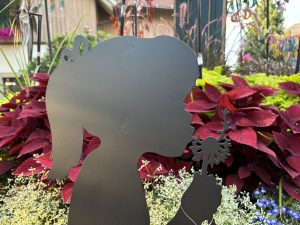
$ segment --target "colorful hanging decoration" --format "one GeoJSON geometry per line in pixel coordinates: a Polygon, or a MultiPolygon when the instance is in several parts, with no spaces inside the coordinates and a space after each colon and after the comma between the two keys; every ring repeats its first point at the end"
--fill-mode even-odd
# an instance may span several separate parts
{"type": "Polygon", "coordinates": [[[298,47],[297,42],[298,44],[298,37],[294,36],[292,36],[290,31],[289,30],[285,30],[282,35],[275,34],[271,34],[269,37],[270,43],[270,49],[276,59],[281,58],[285,58],[286,61],[290,60],[295,61],[296,61],[297,57],[297,53],[298,47]]]}
{"type": "MultiPolygon", "coordinates": [[[[50,0],[50,11],[53,12],[54,12],[56,8],[56,4],[57,0],[50,0]]],[[[59,0],[59,9],[62,10],[64,9],[65,5],[65,1],[63,0],[59,0]]]]}
{"type": "Polygon", "coordinates": [[[60,10],[63,10],[65,6],[65,0],[60,0],[60,10]]]}
{"type": "Polygon", "coordinates": [[[285,12],[285,4],[290,2],[288,1],[290,0],[275,0],[276,5],[279,11],[283,12],[284,10],[285,12]]]}
{"type": "Polygon", "coordinates": [[[233,14],[240,10],[253,8],[254,7],[257,5],[257,0],[229,0],[228,3],[228,14],[233,14]]]}
{"type": "Polygon", "coordinates": [[[50,0],[50,9],[52,13],[54,11],[56,7],[55,6],[55,0],[50,0]]]}
{"type": "Polygon", "coordinates": [[[228,0],[227,3],[228,14],[232,16],[231,17],[232,22],[237,22],[241,20],[242,19],[249,19],[252,13],[251,14],[251,9],[257,6],[258,3],[257,0],[228,0]]]}

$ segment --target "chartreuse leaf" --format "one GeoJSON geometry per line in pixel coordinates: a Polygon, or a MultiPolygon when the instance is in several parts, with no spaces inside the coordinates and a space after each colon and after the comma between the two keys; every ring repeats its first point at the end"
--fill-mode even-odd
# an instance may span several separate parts
{"type": "MultiPolygon", "coordinates": [[[[264,73],[258,73],[256,74],[243,76],[247,82],[251,86],[267,86],[272,88],[279,89],[279,83],[288,82],[295,82],[300,84],[300,74],[296,74],[288,76],[284,75],[280,76],[276,76],[268,75],[264,73]]],[[[218,88],[221,92],[225,91],[219,86],[221,83],[225,83],[232,84],[233,82],[231,78],[223,75],[221,75],[221,67],[217,67],[213,70],[203,69],[203,78],[196,81],[196,86],[204,88],[205,84],[209,84],[214,86],[218,88]]],[[[279,90],[277,94],[270,96],[265,97],[261,105],[272,105],[277,107],[282,110],[286,109],[293,105],[300,103],[300,96],[292,96],[285,91],[279,90]]]]}

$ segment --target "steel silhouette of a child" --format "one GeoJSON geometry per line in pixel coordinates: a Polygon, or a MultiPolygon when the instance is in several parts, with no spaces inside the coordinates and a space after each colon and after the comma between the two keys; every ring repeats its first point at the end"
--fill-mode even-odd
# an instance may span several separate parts
{"type": "Polygon", "coordinates": [[[50,173],[50,177],[64,177],[70,168],[78,163],[81,154],[82,144],[82,129],[85,128],[101,139],[101,146],[86,159],[75,185],[70,206],[69,225],[149,225],[149,215],[142,186],[139,177],[137,163],[142,154],[146,152],[153,152],[164,156],[175,157],[182,155],[187,143],[191,140],[193,129],[190,125],[191,121],[191,115],[184,111],[184,98],[190,92],[199,73],[195,54],[186,44],[175,38],[162,36],[151,39],[138,39],[134,37],[117,37],[101,43],[89,50],[88,43],[83,37],[76,37],[73,50],[63,50],[61,57],[61,64],[51,76],[48,86],[46,97],[46,103],[52,134],[52,150],[53,168],[50,173]]]}

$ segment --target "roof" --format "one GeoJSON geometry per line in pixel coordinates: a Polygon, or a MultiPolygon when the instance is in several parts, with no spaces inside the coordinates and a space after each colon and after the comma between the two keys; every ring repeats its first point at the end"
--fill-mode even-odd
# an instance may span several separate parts
{"type": "Polygon", "coordinates": [[[296,23],[298,24],[295,24],[288,28],[288,30],[292,31],[291,32],[291,35],[293,36],[297,36],[300,35],[300,23],[296,23]]]}
{"type": "MultiPolygon", "coordinates": [[[[174,9],[174,0],[149,0],[151,1],[151,5],[153,8],[166,9],[174,9]]],[[[117,0],[97,0],[97,1],[108,14],[112,15],[113,13],[113,5],[114,7],[117,3],[117,0]]],[[[148,6],[147,5],[147,0],[126,0],[126,3],[130,5],[134,5],[136,1],[137,2],[141,1],[144,7],[148,6]]]]}

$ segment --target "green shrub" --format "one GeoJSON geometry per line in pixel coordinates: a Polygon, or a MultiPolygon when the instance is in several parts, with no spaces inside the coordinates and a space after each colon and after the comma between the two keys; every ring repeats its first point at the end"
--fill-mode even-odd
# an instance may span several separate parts
{"type": "MultiPolygon", "coordinates": [[[[152,181],[145,181],[143,182],[146,194],[146,199],[149,210],[151,225],[166,225],[173,217],[177,212],[180,205],[180,201],[181,197],[192,181],[193,175],[184,171],[180,171],[178,178],[171,174],[168,176],[158,176],[152,181]]],[[[250,197],[248,193],[243,193],[237,196],[235,195],[236,187],[234,186],[227,187],[223,185],[222,194],[222,203],[214,217],[215,221],[217,225],[229,225],[250,224],[254,225],[259,223],[253,222],[258,214],[262,214],[258,209],[255,204],[251,202],[250,197]]],[[[199,213],[203,205],[199,202],[199,213]]],[[[208,224],[207,220],[203,225],[208,224]]]]}
{"type": "MultiPolygon", "coordinates": [[[[53,184],[50,187],[43,183],[38,176],[24,177],[19,176],[14,180],[8,178],[8,183],[5,187],[1,187],[0,204],[0,224],[4,225],[67,225],[69,206],[63,204],[60,195],[60,191],[61,183],[53,184]]],[[[147,205],[148,205],[150,217],[150,225],[166,225],[173,217],[177,212],[180,205],[180,200],[182,195],[192,182],[193,176],[191,173],[181,170],[176,178],[172,173],[168,176],[157,176],[153,181],[143,181],[147,205]]],[[[258,222],[256,218],[263,217],[269,220],[273,219],[276,215],[268,213],[268,208],[262,209],[250,199],[250,194],[246,192],[236,195],[236,186],[231,186],[227,187],[223,185],[222,192],[222,199],[221,204],[214,217],[216,225],[236,225],[245,224],[249,225],[270,224],[266,222],[258,222]]],[[[282,219],[276,218],[283,224],[297,224],[297,222],[291,218],[283,217],[282,219]]],[[[289,209],[299,210],[299,203],[292,200],[289,209]]],[[[265,199],[274,199],[274,195],[268,196],[261,196],[265,199]]],[[[199,213],[204,205],[199,203],[199,213]]],[[[202,225],[207,225],[209,224],[206,220],[202,225]]],[[[220,183],[222,179],[218,179],[220,183]]]]}
{"type": "MultiPolygon", "coordinates": [[[[261,85],[268,86],[274,88],[279,89],[279,83],[284,82],[290,81],[300,83],[300,75],[296,74],[289,76],[284,75],[282,76],[277,76],[267,75],[263,73],[258,73],[256,74],[243,76],[251,86],[257,86],[261,85]]],[[[300,98],[297,96],[291,96],[286,92],[282,90],[278,90],[280,91],[276,95],[266,97],[262,104],[263,105],[271,105],[276,106],[283,110],[295,104],[300,104],[300,98]]],[[[230,77],[225,76],[221,74],[221,67],[217,67],[213,70],[209,70],[205,69],[203,71],[203,78],[196,81],[196,86],[204,87],[205,83],[208,83],[212,85],[217,86],[222,83],[227,83],[231,84],[233,83],[230,77]]],[[[223,89],[219,87],[220,91],[223,89]]]]}
{"type": "MultiPolygon", "coordinates": [[[[62,35],[56,35],[52,43],[53,56],[55,55],[58,50],[62,52],[62,49],[67,48],[72,49],[74,41],[76,35],[72,36],[65,41],[65,43],[61,49],[58,48],[66,36],[62,35]]],[[[92,35],[87,32],[89,31],[85,31],[82,35],[83,36],[90,42],[90,46],[93,47],[98,44],[98,38],[104,41],[105,40],[112,38],[112,35],[107,33],[103,31],[99,31],[97,35],[97,36],[92,35]]],[[[39,72],[42,72],[47,73],[50,65],[51,63],[49,52],[47,50],[47,52],[41,59],[41,64],[39,68],[39,72]]],[[[37,62],[35,58],[28,66],[28,70],[30,74],[34,74],[34,71],[35,73],[37,66],[37,62]]],[[[54,69],[58,66],[60,61],[60,57],[58,57],[55,61],[53,66],[53,70],[54,69]]]]}
{"type": "Polygon", "coordinates": [[[14,180],[10,179],[8,181],[8,185],[4,188],[5,194],[0,196],[0,224],[3,225],[54,225],[63,225],[67,224],[68,207],[62,204],[62,201],[60,197],[60,190],[59,185],[54,187],[47,187],[43,182],[39,181],[39,177],[35,177],[18,177],[14,180]]]}

